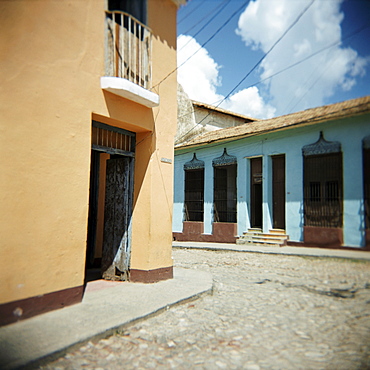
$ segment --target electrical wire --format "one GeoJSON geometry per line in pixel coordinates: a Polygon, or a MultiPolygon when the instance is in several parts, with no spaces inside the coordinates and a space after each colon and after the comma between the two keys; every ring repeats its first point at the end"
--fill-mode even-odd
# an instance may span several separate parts
{"type": "Polygon", "coordinates": [[[204,4],[204,1],[199,1],[199,4],[188,13],[181,18],[178,22],[177,24],[180,24],[182,22],[198,9],[198,8],[204,4]]]}
{"type": "MultiPolygon", "coordinates": [[[[270,48],[260,59],[254,66],[237,84],[220,102],[216,107],[216,108],[220,106],[227,98],[229,98],[232,93],[247,79],[250,75],[262,62],[272,51],[276,46],[285,36],[296,24],[301,18],[308,10],[313,4],[316,0],[312,0],[308,6],[303,9],[303,10],[298,16],[283,33],[275,42],[270,48]]],[[[191,132],[196,126],[204,121],[209,115],[208,113],[204,118],[191,129],[186,133],[179,138],[176,142],[177,143],[191,132]]],[[[189,57],[182,65],[190,59],[189,57]]]]}
{"type": "MultiPolygon", "coordinates": [[[[370,22],[368,22],[363,25],[357,29],[340,40],[330,44],[320,49],[306,57],[284,68],[279,71],[272,74],[258,81],[257,82],[247,86],[246,89],[250,88],[251,87],[256,86],[282,73],[296,66],[317,55],[320,53],[333,47],[341,44],[348,39],[356,35],[366,29],[370,27],[370,22]]],[[[193,113],[187,113],[185,114],[178,117],[178,118],[182,118],[192,114],[193,113]]],[[[210,105],[215,105],[220,102],[220,100],[217,101],[210,105]]]]}
{"type": "MultiPolygon", "coordinates": [[[[221,14],[224,9],[231,1],[232,0],[224,0],[224,2],[220,3],[217,7],[213,9],[213,11],[209,13],[199,21],[196,25],[192,26],[189,30],[186,31],[182,34],[186,34],[191,30],[198,24],[200,23],[210,15],[214,13],[219,7],[223,5],[219,12],[218,12],[203,26],[193,35],[191,36],[194,38],[208,26],[219,14],[221,14]]],[[[178,51],[182,50],[190,41],[190,39],[186,44],[181,47],[178,51]]]]}
{"type": "Polygon", "coordinates": [[[211,37],[210,37],[191,55],[182,63],[178,66],[165,77],[158,83],[151,88],[154,89],[167,79],[170,76],[174,73],[186,63],[196,54],[203,48],[230,22],[232,18],[240,12],[247,4],[251,0],[246,0],[225,22],[213,33],[211,37]]]}
{"type": "MultiPolygon", "coordinates": [[[[229,138],[225,140],[230,141],[232,140],[233,143],[246,139],[246,137],[250,138],[253,137],[273,132],[279,130],[279,128],[271,129],[267,128],[267,129],[262,130],[257,133],[253,133],[247,136],[241,137],[235,139],[229,138]]],[[[207,149],[211,148],[212,147],[224,146],[225,145],[225,141],[221,141],[223,142],[209,143],[203,143],[207,145],[207,149]]],[[[299,125],[302,124],[311,122],[314,119],[306,119],[308,120],[301,121],[285,127],[286,128],[291,128],[299,125]]],[[[328,114],[324,113],[324,114],[314,117],[315,120],[319,120],[324,117],[328,116],[328,114]]],[[[189,147],[189,150],[181,153],[181,155],[191,153],[195,153],[193,152],[197,150],[195,149],[190,149],[189,147]]],[[[353,108],[354,107],[350,107],[346,108],[342,108],[342,111],[345,111],[353,108]]],[[[357,106],[360,107],[367,104],[368,103],[364,103],[357,106]]],[[[338,112],[333,112],[329,114],[334,114],[338,112]]]]}

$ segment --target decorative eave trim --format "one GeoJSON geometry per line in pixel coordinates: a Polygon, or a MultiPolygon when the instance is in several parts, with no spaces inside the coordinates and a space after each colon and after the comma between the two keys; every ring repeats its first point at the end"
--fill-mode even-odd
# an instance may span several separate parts
{"type": "Polygon", "coordinates": [[[221,166],[232,165],[237,163],[237,157],[227,154],[227,151],[225,147],[222,156],[213,159],[212,164],[214,167],[221,166]]]}
{"type": "Polygon", "coordinates": [[[204,161],[197,159],[196,154],[195,152],[192,160],[185,163],[184,166],[184,170],[188,170],[203,169],[205,165],[204,161]]]}
{"type": "Polygon", "coordinates": [[[324,132],[320,131],[320,136],[317,142],[307,145],[302,148],[302,152],[303,156],[319,155],[324,154],[337,153],[341,152],[341,143],[336,141],[330,142],[324,139],[323,133],[324,132]]]}

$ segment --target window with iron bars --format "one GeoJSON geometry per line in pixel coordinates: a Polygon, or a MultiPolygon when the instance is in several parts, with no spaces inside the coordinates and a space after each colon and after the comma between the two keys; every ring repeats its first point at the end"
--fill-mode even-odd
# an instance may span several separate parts
{"type": "Polygon", "coordinates": [[[237,165],[235,164],[230,165],[214,167],[214,222],[226,222],[233,223],[237,222],[237,196],[236,181],[237,165]]]}
{"type": "Polygon", "coordinates": [[[193,170],[185,170],[185,221],[198,221],[202,222],[204,215],[204,169],[195,169],[193,170]]]}
{"type": "Polygon", "coordinates": [[[340,228],[343,224],[343,182],[342,159],[342,152],[308,156],[304,157],[304,220],[305,226],[327,227],[340,228]]]}

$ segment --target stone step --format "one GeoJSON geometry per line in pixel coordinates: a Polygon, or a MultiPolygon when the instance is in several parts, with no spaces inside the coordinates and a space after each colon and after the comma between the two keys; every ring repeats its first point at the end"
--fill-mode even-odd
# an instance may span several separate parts
{"type": "Polygon", "coordinates": [[[262,234],[260,235],[254,235],[252,238],[252,240],[259,241],[271,241],[278,242],[283,242],[287,240],[287,237],[281,237],[271,236],[267,234],[262,234]]]}
{"type": "Polygon", "coordinates": [[[284,244],[271,242],[252,241],[251,241],[243,239],[238,239],[236,242],[237,245],[248,245],[263,246],[276,247],[280,247],[284,244]]]}
{"type": "Polygon", "coordinates": [[[285,230],[275,229],[269,230],[269,233],[263,233],[261,229],[251,228],[245,233],[237,240],[237,244],[249,244],[274,246],[278,246],[280,247],[286,245],[288,239],[290,238],[285,234],[285,230]]]}
{"type": "Polygon", "coordinates": [[[249,238],[247,239],[254,238],[262,238],[271,239],[269,238],[283,240],[289,239],[289,237],[287,234],[271,233],[254,233],[246,232],[240,237],[243,238],[249,238]]]}
{"type": "Polygon", "coordinates": [[[285,232],[287,232],[283,229],[270,229],[269,232],[271,234],[286,235],[285,232]]]}
{"type": "Polygon", "coordinates": [[[262,233],[262,229],[258,228],[250,228],[247,233],[252,234],[258,233],[258,234],[262,233]]]}

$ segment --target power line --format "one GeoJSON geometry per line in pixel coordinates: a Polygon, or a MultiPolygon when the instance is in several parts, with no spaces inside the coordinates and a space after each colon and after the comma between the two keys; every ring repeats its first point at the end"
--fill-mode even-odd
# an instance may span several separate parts
{"type": "MultiPolygon", "coordinates": [[[[260,131],[256,133],[256,132],[249,134],[246,136],[235,138],[225,138],[225,140],[220,142],[214,142],[199,144],[200,145],[207,145],[207,150],[211,147],[225,146],[225,142],[233,141],[233,143],[246,139],[246,137],[250,138],[251,137],[260,136],[280,129],[278,128],[273,128],[275,129],[267,128],[265,129],[260,131]]],[[[314,119],[310,118],[300,122],[295,123],[285,127],[287,129],[297,126],[304,123],[309,123],[315,120],[319,120],[324,117],[328,116],[327,112],[322,114],[323,115],[315,116],[314,119]]],[[[194,149],[188,148],[190,149],[183,149],[188,151],[182,152],[181,155],[187,154],[189,153],[193,153],[198,149],[194,149]]],[[[352,107],[348,107],[346,108],[342,108],[342,111],[344,111],[354,108],[352,107]]],[[[364,105],[368,103],[364,103],[357,106],[360,107],[364,105]]],[[[329,115],[334,114],[337,112],[331,112],[333,113],[329,113],[329,115]]],[[[203,148],[197,148],[199,149],[197,150],[201,149],[203,148]]]]}
{"type": "MultiPolygon", "coordinates": [[[[307,11],[313,4],[316,0],[312,0],[308,6],[303,9],[303,10],[288,28],[283,33],[277,40],[264,55],[260,59],[254,66],[237,84],[218,104],[216,108],[220,106],[248,77],[262,62],[267,56],[275,47],[285,36],[295,25],[307,11]]],[[[199,124],[205,120],[209,115],[208,113],[205,117],[190,130],[178,139],[177,142],[183,138],[189,133],[199,124]]],[[[186,61],[191,58],[189,58],[182,64],[183,65],[186,61]]]]}
{"type": "Polygon", "coordinates": [[[244,8],[250,0],[246,0],[242,5],[214,32],[212,36],[205,41],[201,46],[180,65],[178,66],[165,77],[158,83],[151,88],[153,89],[155,88],[163,82],[170,76],[174,73],[186,63],[196,54],[203,48],[230,22],[232,18],[244,8]]]}
{"type": "MultiPolygon", "coordinates": [[[[246,89],[251,87],[256,86],[294,67],[302,63],[324,51],[329,49],[335,46],[342,44],[342,42],[358,34],[364,30],[370,27],[370,22],[363,25],[351,33],[347,35],[343,38],[320,49],[306,57],[286,67],[279,71],[264,78],[253,84],[247,86],[246,89]]],[[[203,121],[199,121],[196,125],[180,138],[181,139],[186,135],[192,131],[195,127],[203,121]]],[[[191,113],[187,113],[177,118],[181,118],[193,114],[191,113]]],[[[217,102],[213,103],[216,104],[217,102]]]]}
{"type": "MultiPolygon", "coordinates": [[[[210,16],[215,12],[223,5],[222,9],[218,12],[203,26],[193,35],[191,36],[194,38],[210,24],[223,10],[231,1],[232,0],[225,0],[221,3],[217,5],[219,6],[216,7],[209,13],[200,20],[196,24],[182,34],[186,34],[188,33],[195,27],[199,24],[205,19],[206,19],[210,16]]],[[[178,51],[182,50],[190,41],[190,39],[186,44],[181,47],[178,51]]]]}
{"type": "Polygon", "coordinates": [[[225,97],[219,104],[220,105],[221,104],[236,90],[262,62],[267,56],[275,47],[285,36],[295,25],[313,4],[316,0],[312,0],[308,6],[301,12],[295,20],[288,28],[277,40],[264,55],[254,66],[239,82],[225,97]]]}
{"type": "MultiPolygon", "coordinates": [[[[366,29],[370,27],[370,22],[368,22],[363,25],[354,31],[338,41],[332,43],[320,49],[306,57],[284,68],[279,71],[272,74],[252,84],[247,86],[246,89],[251,87],[256,86],[282,73],[302,63],[324,51],[329,49],[335,46],[342,44],[342,42],[356,35],[366,29]]],[[[180,118],[184,117],[193,113],[187,113],[179,117],[180,118]]],[[[215,102],[212,104],[216,104],[222,100],[215,102]]]]}
{"type": "Polygon", "coordinates": [[[253,84],[248,86],[247,88],[255,86],[284,72],[287,70],[296,66],[317,55],[318,54],[335,46],[342,44],[342,42],[354,36],[370,26],[370,22],[365,24],[353,32],[342,39],[326,46],[320,49],[306,57],[297,62],[296,62],[273,74],[253,84]]]}
{"type": "Polygon", "coordinates": [[[194,7],[191,11],[182,17],[181,20],[178,21],[178,25],[179,24],[187,18],[193,13],[202,5],[204,4],[204,1],[200,1],[198,5],[199,6],[194,7]]]}

